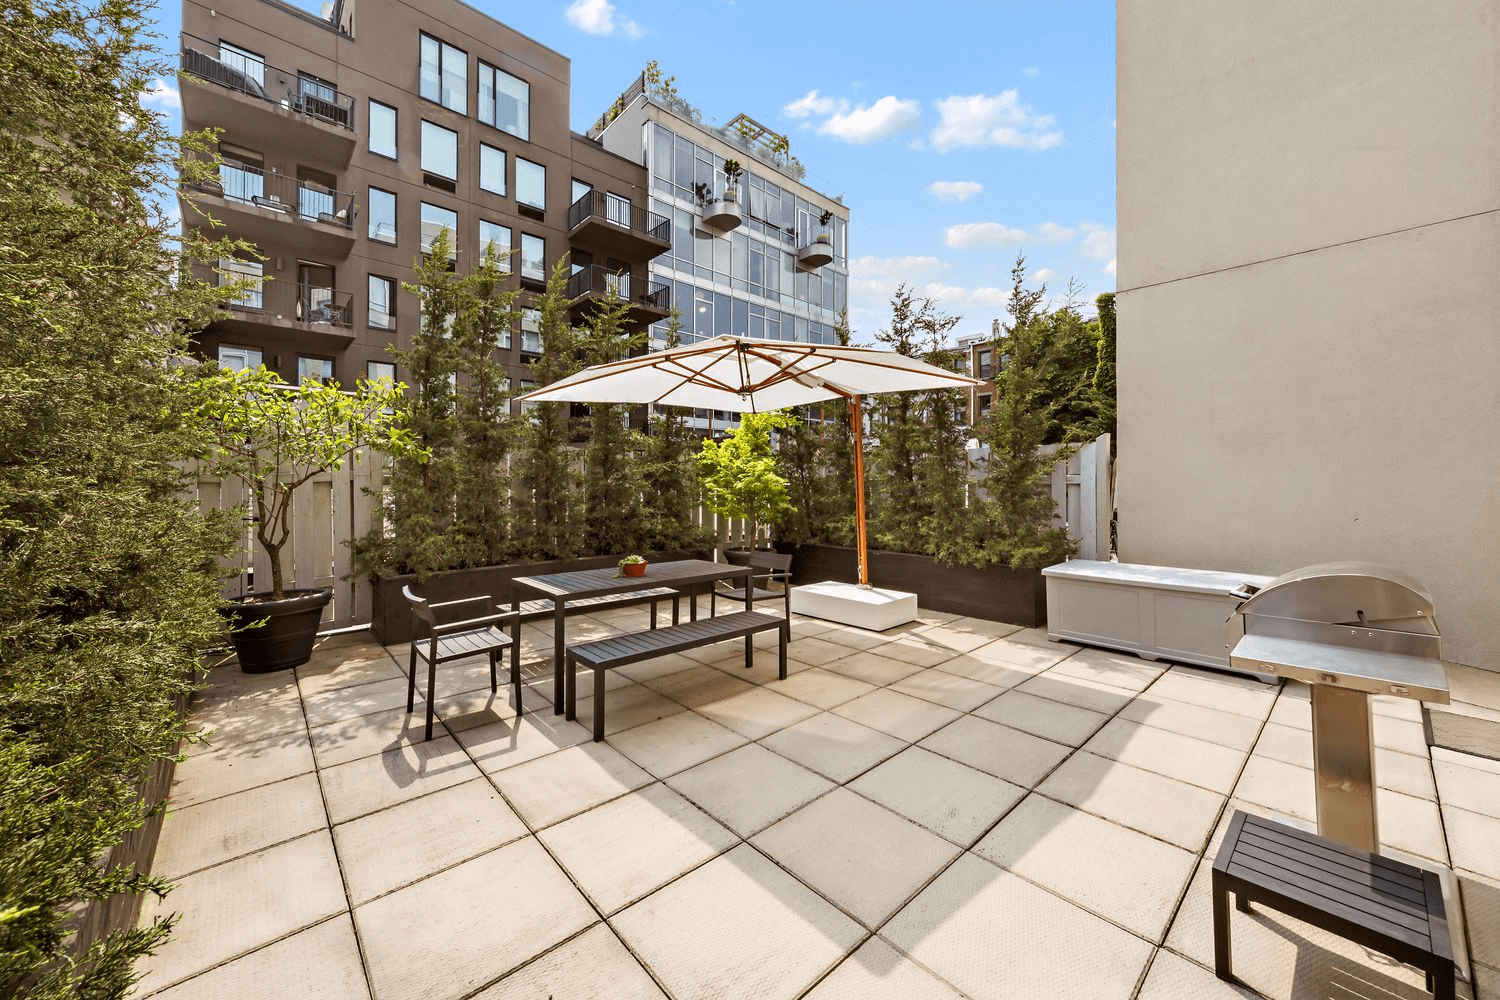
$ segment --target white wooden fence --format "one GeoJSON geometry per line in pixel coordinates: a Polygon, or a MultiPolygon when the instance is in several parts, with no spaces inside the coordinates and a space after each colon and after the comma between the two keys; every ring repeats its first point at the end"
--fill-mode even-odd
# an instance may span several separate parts
{"type": "MultiPolygon", "coordinates": [[[[368,624],[371,616],[371,586],[365,578],[351,578],[352,560],[349,543],[370,531],[376,500],[365,491],[377,487],[382,470],[377,458],[363,450],[361,458],[339,472],[320,476],[299,489],[294,499],[291,536],[282,556],[287,588],[334,588],[334,597],[324,612],[323,630],[368,624]]],[[[1110,459],[1110,436],[1106,434],[1081,448],[1052,469],[1050,491],[1058,506],[1053,525],[1066,527],[1070,538],[1079,544],[1078,558],[1106,560],[1110,553],[1110,527],[1113,505],[1113,471],[1110,459]]],[[[271,567],[246,520],[244,541],[236,558],[224,561],[228,575],[222,593],[227,598],[270,590],[271,567]]],[[[748,520],[722,517],[699,506],[693,523],[709,528],[720,549],[748,546],[748,520]]],[[[207,509],[237,509],[249,515],[239,481],[199,479],[197,497],[207,509]]],[[[769,544],[771,526],[760,525],[757,532],[759,544],[769,544]]]]}

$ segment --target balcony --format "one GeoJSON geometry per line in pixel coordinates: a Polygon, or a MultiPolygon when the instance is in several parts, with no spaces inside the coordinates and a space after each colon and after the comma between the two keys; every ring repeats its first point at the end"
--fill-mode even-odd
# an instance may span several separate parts
{"type": "Polygon", "coordinates": [[[241,54],[221,49],[220,44],[183,33],[179,77],[184,119],[191,127],[210,125],[226,127],[235,141],[274,148],[297,148],[300,161],[336,166],[347,165],[357,140],[354,128],[354,99],[324,82],[294,71],[277,68],[241,54]]]}
{"type": "MultiPolygon", "coordinates": [[[[192,204],[225,223],[231,234],[262,246],[294,240],[299,249],[324,257],[345,258],[353,247],[355,236],[354,223],[357,210],[352,193],[339,191],[283,174],[267,173],[259,168],[229,160],[222,162],[217,177],[186,184],[192,204]]],[[[185,203],[183,217],[190,220],[195,216],[185,203]]]]}
{"type": "Polygon", "coordinates": [[[266,280],[259,288],[242,292],[240,298],[224,305],[228,315],[214,323],[220,331],[258,337],[294,335],[298,343],[332,353],[342,350],[354,342],[352,293],[317,284],[275,280],[266,280]]]}
{"type": "Polygon", "coordinates": [[[705,227],[716,231],[721,234],[731,231],[740,226],[743,221],[737,188],[728,187],[719,196],[711,196],[705,200],[702,213],[702,223],[705,227]]]}
{"type": "Polygon", "coordinates": [[[601,265],[581,269],[570,278],[567,291],[571,300],[570,311],[575,322],[583,321],[589,310],[605,303],[614,296],[629,302],[631,307],[628,319],[632,324],[646,325],[668,317],[671,308],[670,287],[664,283],[632,280],[630,273],[617,273],[601,265]]]}
{"type": "Polygon", "coordinates": [[[831,236],[825,232],[819,232],[812,237],[810,242],[799,247],[796,252],[797,264],[804,269],[813,270],[831,263],[833,257],[831,241],[831,236]]]}
{"type": "Polygon", "coordinates": [[[666,218],[599,191],[589,191],[569,208],[569,239],[578,246],[633,262],[648,261],[671,250],[671,223],[666,218]]]}

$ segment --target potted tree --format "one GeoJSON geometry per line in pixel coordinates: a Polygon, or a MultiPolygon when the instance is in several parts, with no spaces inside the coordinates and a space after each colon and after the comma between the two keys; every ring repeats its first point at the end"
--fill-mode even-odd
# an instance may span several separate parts
{"type": "Polygon", "coordinates": [[[722,197],[723,201],[737,202],[738,192],[737,184],[744,171],[738,160],[730,158],[723,163],[723,173],[727,182],[722,197]]]}
{"type": "Polygon", "coordinates": [[[759,523],[773,521],[791,509],[787,482],[777,471],[777,461],[771,450],[771,433],[773,429],[792,426],[794,419],[783,412],[768,413],[742,413],[739,427],[731,430],[722,443],[705,439],[698,461],[705,505],[720,516],[747,519],[751,549],[755,547],[759,523]]]}
{"type": "Polygon", "coordinates": [[[195,385],[200,394],[197,412],[211,430],[211,451],[202,457],[207,472],[240,480],[251,506],[256,539],[268,558],[271,572],[270,590],[237,598],[225,610],[242,670],[253,673],[282,669],[305,663],[310,657],[322,610],[332,596],[331,589],[287,589],[281,555],[290,537],[293,502],[297,489],[318,475],[340,469],[359,449],[368,448],[388,455],[409,454],[415,450],[398,404],[403,387],[386,380],[361,380],[352,393],[341,390],[337,383],[313,381],[296,388],[284,386],[276,374],[265,367],[235,371],[207,364],[200,367],[195,385]]]}

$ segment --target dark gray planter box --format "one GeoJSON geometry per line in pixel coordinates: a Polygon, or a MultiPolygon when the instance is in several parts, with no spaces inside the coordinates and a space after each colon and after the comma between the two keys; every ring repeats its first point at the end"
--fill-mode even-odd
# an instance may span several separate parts
{"type": "MultiPolygon", "coordinates": [[[[512,582],[516,577],[614,567],[625,553],[563,560],[504,564],[434,574],[419,585],[413,575],[377,578],[372,580],[372,606],[371,631],[380,643],[387,646],[411,641],[413,629],[411,607],[402,595],[403,587],[414,584],[420,594],[435,602],[490,595],[506,603],[512,599],[512,582]]],[[[701,549],[666,553],[640,553],[650,562],[712,557],[701,549]]]]}
{"type": "MultiPolygon", "coordinates": [[[[959,565],[945,566],[928,556],[873,550],[869,552],[871,581],[874,586],[917,593],[919,608],[1031,627],[1042,626],[1047,622],[1045,581],[1039,569],[1014,570],[1007,567],[991,566],[978,569],[959,565]]],[[[823,581],[856,582],[857,564],[855,549],[819,544],[793,544],[777,542],[776,550],[793,554],[793,585],[823,581]]]]}

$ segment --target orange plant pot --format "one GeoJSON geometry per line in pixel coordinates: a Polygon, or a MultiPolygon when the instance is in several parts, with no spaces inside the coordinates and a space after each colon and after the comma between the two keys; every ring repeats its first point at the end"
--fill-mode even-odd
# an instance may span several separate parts
{"type": "Polygon", "coordinates": [[[642,563],[625,564],[622,569],[625,576],[634,577],[643,577],[648,564],[642,563]]]}

